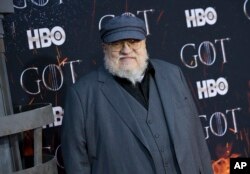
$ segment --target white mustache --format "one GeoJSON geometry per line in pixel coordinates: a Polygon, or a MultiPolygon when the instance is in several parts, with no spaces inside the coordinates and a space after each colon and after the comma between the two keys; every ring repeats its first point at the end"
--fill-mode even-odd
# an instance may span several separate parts
{"type": "Polygon", "coordinates": [[[119,59],[129,58],[136,59],[136,57],[134,56],[122,56],[117,59],[121,60],[119,59]]]}

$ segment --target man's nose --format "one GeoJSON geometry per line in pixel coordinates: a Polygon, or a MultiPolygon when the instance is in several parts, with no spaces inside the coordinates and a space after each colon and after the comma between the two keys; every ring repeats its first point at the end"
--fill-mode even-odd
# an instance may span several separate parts
{"type": "Polygon", "coordinates": [[[126,54],[131,52],[132,50],[127,42],[124,42],[121,50],[121,53],[126,54]]]}

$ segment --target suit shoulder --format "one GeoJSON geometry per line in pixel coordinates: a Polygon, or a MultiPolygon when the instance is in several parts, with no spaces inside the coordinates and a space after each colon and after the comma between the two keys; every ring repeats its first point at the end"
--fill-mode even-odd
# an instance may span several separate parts
{"type": "Polygon", "coordinates": [[[77,80],[75,81],[77,82],[70,87],[77,89],[75,90],[81,90],[79,89],[83,90],[87,88],[95,88],[93,87],[97,86],[98,80],[97,81],[98,77],[98,73],[97,71],[93,71],[89,73],[85,75],[84,75],[77,80]]]}

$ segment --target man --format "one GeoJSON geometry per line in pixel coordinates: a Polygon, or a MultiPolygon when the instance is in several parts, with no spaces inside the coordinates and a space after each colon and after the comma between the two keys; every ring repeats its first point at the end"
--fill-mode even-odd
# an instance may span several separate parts
{"type": "Polygon", "coordinates": [[[66,173],[71,174],[167,174],[211,174],[212,172],[209,152],[205,141],[202,127],[196,111],[195,106],[181,71],[177,66],[158,60],[149,60],[146,48],[146,30],[144,22],[130,13],[126,13],[122,15],[112,18],[104,24],[101,30],[101,37],[103,44],[105,67],[93,72],[78,80],[78,82],[69,89],[66,101],[62,130],[62,149],[66,173]]]}

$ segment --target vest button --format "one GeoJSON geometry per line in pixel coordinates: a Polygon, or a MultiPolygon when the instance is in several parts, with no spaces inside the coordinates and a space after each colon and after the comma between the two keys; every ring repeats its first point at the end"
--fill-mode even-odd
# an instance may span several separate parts
{"type": "Polygon", "coordinates": [[[164,166],[167,167],[168,167],[168,160],[166,159],[164,159],[164,166]]]}
{"type": "Polygon", "coordinates": [[[154,136],[155,138],[159,138],[159,134],[155,134],[154,136]]]}
{"type": "Polygon", "coordinates": [[[165,161],[164,164],[165,167],[168,167],[168,162],[165,161]]]}
{"type": "Polygon", "coordinates": [[[148,122],[147,120],[148,124],[152,124],[152,120],[148,120],[148,122]]]}

